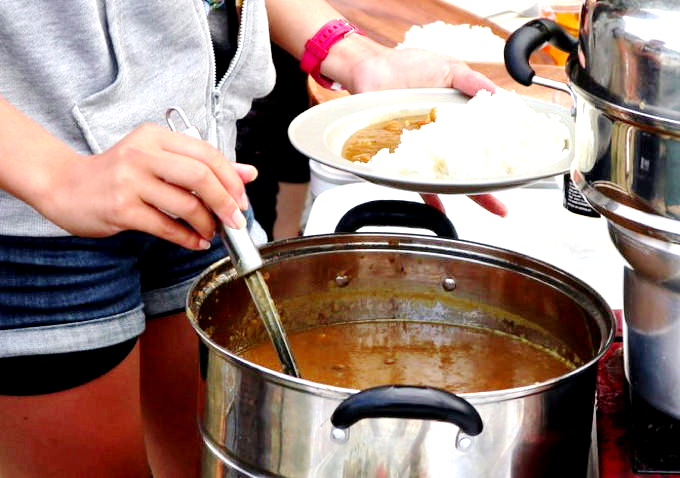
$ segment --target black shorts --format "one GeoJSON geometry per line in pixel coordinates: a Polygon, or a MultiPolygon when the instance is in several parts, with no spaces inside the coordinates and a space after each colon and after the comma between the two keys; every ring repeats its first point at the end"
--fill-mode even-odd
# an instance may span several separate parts
{"type": "Polygon", "coordinates": [[[26,396],[52,393],[72,388],[86,383],[109,372],[124,360],[132,350],[137,341],[137,337],[118,344],[93,350],[65,353],[0,358],[0,395],[26,396]]]}

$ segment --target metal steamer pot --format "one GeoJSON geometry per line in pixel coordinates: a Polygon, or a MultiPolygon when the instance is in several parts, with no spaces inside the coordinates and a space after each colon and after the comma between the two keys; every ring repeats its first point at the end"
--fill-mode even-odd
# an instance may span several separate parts
{"type": "Polygon", "coordinates": [[[667,0],[587,0],[582,7],[578,40],[573,38],[554,23],[546,20],[533,20],[515,32],[506,42],[505,59],[509,73],[523,85],[537,84],[568,92],[574,100],[575,130],[575,154],[570,177],[592,207],[607,219],[612,240],[629,265],[624,272],[624,335],[626,375],[632,391],[663,412],[680,419],[680,235],[680,74],[680,37],[677,30],[680,18],[680,2],[667,0]],[[535,76],[527,60],[529,53],[547,41],[570,53],[566,68],[569,85],[535,76]]]}
{"type": "Polygon", "coordinates": [[[396,320],[445,323],[503,331],[547,347],[580,365],[570,373],[525,387],[484,392],[454,394],[437,388],[389,385],[358,391],[305,380],[278,373],[242,359],[239,354],[250,346],[268,340],[244,284],[228,258],[214,264],[194,283],[187,300],[187,313],[201,341],[203,397],[199,420],[204,445],[202,477],[371,478],[423,477],[510,478],[587,476],[594,411],[597,361],[613,340],[615,322],[605,301],[587,285],[560,270],[517,253],[451,239],[420,235],[348,233],[292,239],[271,243],[262,248],[263,272],[287,332],[338,323],[396,320]]]}

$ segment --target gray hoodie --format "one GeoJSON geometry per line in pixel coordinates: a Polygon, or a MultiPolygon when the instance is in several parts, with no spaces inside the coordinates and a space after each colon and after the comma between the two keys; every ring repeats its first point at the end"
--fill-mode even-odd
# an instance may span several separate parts
{"type": "MultiPolygon", "coordinates": [[[[82,154],[97,153],[107,149],[141,123],[154,122],[165,126],[165,111],[172,106],[181,106],[204,137],[214,143],[232,160],[235,156],[235,123],[249,111],[252,99],[264,96],[272,89],[275,80],[264,0],[243,0],[238,48],[226,75],[217,82],[211,41],[202,0],[75,0],[28,2],[8,0],[0,2],[0,94],[56,136],[82,154]]],[[[61,236],[69,234],[46,219],[31,207],[4,191],[0,191],[0,235],[41,236],[61,236]]]]}

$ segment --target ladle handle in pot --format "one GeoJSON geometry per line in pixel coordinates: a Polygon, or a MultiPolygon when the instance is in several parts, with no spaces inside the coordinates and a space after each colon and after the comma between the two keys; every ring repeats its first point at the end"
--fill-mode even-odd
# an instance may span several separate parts
{"type": "MultiPolygon", "coordinates": [[[[241,275],[246,275],[258,269],[263,265],[263,261],[257,248],[251,238],[247,228],[237,229],[231,228],[225,225],[215,216],[216,221],[218,225],[217,231],[231,258],[237,271],[241,275]]],[[[197,128],[191,124],[183,109],[179,107],[171,107],[166,112],[166,120],[169,126],[172,131],[179,131],[200,140],[202,138],[197,128]],[[175,115],[181,120],[182,126],[176,126],[173,118],[175,115]]]]}
{"type": "Polygon", "coordinates": [[[389,385],[366,389],[351,396],[338,405],[331,417],[331,422],[334,427],[345,430],[358,421],[367,418],[389,418],[422,419],[448,422],[457,425],[466,435],[475,436],[482,432],[483,425],[480,415],[474,407],[466,400],[456,395],[441,389],[426,387],[398,385],[389,385]]]}
{"type": "Polygon", "coordinates": [[[426,229],[441,237],[459,239],[454,226],[445,214],[429,205],[410,201],[392,200],[377,200],[367,202],[354,207],[345,213],[336,226],[335,232],[354,232],[365,226],[391,226],[426,229]]]}
{"type": "Polygon", "coordinates": [[[534,81],[535,72],[531,67],[529,61],[531,54],[545,43],[548,42],[567,53],[573,53],[578,48],[578,40],[574,38],[555,22],[545,19],[536,19],[527,23],[512,33],[506,42],[504,50],[504,58],[506,67],[509,73],[516,81],[525,86],[530,86],[534,81]]]}

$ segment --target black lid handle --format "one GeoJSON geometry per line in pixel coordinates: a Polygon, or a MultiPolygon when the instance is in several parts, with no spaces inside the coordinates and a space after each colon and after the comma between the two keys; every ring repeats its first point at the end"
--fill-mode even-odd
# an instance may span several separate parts
{"type": "Polygon", "coordinates": [[[391,226],[426,229],[441,237],[458,239],[458,235],[453,225],[446,215],[437,209],[427,204],[409,201],[393,200],[378,200],[367,202],[354,207],[345,213],[336,226],[335,232],[354,232],[365,226],[391,226]]]}
{"type": "Polygon", "coordinates": [[[525,86],[530,86],[535,73],[531,67],[529,61],[531,54],[547,42],[570,54],[578,48],[578,39],[574,38],[555,22],[547,19],[536,19],[527,23],[512,33],[506,42],[504,50],[504,58],[506,67],[510,75],[519,83],[525,86]]]}

